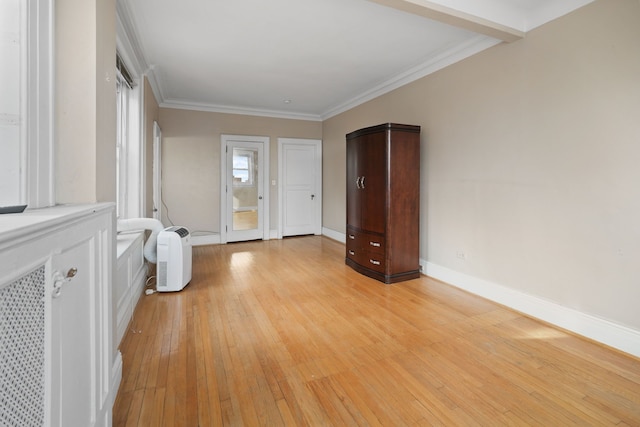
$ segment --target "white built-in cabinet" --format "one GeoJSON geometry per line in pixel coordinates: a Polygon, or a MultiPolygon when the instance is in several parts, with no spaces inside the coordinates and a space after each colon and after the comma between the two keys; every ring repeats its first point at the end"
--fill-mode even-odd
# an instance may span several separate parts
{"type": "Polygon", "coordinates": [[[114,228],[115,224],[114,207],[111,203],[76,206],[63,206],[27,211],[21,214],[0,215],[0,371],[2,387],[0,391],[0,425],[85,427],[111,425],[111,411],[121,376],[121,357],[113,343],[112,287],[114,272],[115,246],[114,228]]]}

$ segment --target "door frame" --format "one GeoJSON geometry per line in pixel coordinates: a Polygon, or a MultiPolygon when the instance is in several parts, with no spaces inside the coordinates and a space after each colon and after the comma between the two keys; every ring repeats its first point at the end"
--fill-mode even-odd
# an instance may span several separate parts
{"type": "Polygon", "coordinates": [[[263,167],[261,173],[264,185],[263,204],[263,240],[269,240],[270,234],[270,218],[269,214],[270,208],[269,196],[270,190],[269,182],[270,174],[269,170],[270,158],[270,138],[267,136],[254,136],[221,134],[220,169],[220,243],[224,244],[227,243],[227,207],[227,190],[228,186],[227,179],[227,166],[226,158],[228,145],[232,142],[254,142],[263,144],[263,167]]]}
{"type": "Polygon", "coordinates": [[[285,164],[285,160],[283,145],[288,144],[315,146],[315,168],[316,172],[315,187],[314,191],[318,202],[316,205],[316,221],[314,225],[314,235],[322,235],[322,140],[316,139],[288,138],[278,138],[278,223],[277,238],[282,240],[283,236],[284,202],[283,180],[285,164]]]}

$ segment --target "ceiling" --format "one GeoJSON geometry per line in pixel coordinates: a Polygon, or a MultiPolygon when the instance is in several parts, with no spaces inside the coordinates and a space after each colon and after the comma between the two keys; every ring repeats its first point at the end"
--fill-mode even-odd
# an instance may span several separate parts
{"type": "Polygon", "coordinates": [[[584,5],[591,0],[214,0],[118,0],[118,50],[137,76],[146,72],[160,106],[167,107],[314,120],[325,119],[501,42],[513,42],[523,37],[527,31],[584,5]]]}

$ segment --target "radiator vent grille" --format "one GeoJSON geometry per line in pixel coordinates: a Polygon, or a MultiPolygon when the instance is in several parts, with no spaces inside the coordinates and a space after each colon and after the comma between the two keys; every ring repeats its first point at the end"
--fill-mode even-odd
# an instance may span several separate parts
{"type": "Polygon", "coordinates": [[[158,270],[158,282],[157,286],[160,287],[166,287],[167,285],[167,262],[165,261],[160,261],[157,266],[158,270]]]}
{"type": "Polygon", "coordinates": [[[45,390],[44,373],[45,309],[44,302],[45,268],[43,266],[0,289],[0,384],[0,426],[44,426],[44,394],[45,390]]]}

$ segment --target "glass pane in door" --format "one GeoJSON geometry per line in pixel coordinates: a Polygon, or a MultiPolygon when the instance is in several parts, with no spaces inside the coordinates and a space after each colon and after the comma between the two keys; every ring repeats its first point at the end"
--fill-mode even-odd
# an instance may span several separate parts
{"type": "Polygon", "coordinates": [[[233,191],[233,204],[232,227],[233,231],[244,230],[258,229],[258,186],[259,182],[258,165],[258,149],[244,148],[233,148],[233,183],[232,187],[233,191]]]}

